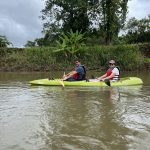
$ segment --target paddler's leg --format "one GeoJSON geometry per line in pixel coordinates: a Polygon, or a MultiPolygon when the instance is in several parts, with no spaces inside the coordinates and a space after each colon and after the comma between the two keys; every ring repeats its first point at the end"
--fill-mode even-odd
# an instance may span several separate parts
{"type": "Polygon", "coordinates": [[[68,81],[72,82],[73,81],[77,81],[72,77],[71,77],[66,80],[63,81],[68,81]]]}

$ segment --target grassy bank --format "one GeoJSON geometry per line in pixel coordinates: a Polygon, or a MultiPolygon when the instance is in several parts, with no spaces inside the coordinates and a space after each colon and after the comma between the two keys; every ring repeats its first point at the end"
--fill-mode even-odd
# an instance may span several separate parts
{"type": "Polygon", "coordinates": [[[72,69],[74,63],[73,63],[76,58],[80,58],[80,59],[85,66],[89,69],[106,69],[108,60],[112,59],[116,59],[117,64],[121,69],[122,70],[139,70],[145,68],[145,71],[148,67],[144,65],[147,64],[149,68],[149,61],[147,61],[149,58],[150,49],[150,44],[140,44],[138,45],[129,45],[107,46],[100,46],[84,47],[79,51],[75,54],[70,55],[66,55],[66,53],[62,51],[57,53],[55,52],[56,48],[57,47],[44,47],[24,48],[20,49],[16,48],[1,48],[0,51],[0,70],[3,71],[39,71],[60,70],[67,70],[72,69]],[[145,60],[145,56],[146,58],[147,56],[146,61],[145,60]]]}

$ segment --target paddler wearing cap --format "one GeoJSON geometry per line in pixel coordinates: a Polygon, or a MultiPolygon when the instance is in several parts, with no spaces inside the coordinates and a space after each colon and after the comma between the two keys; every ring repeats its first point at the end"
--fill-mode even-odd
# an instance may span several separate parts
{"type": "Polygon", "coordinates": [[[120,79],[119,75],[120,77],[120,72],[119,68],[115,66],[115,60],[110,60],[109,63],[109,68],[105,74],[97,78],[97,80],[102,81],[107,80],[105,79],[112,81],[118,81],[120,79]]]}

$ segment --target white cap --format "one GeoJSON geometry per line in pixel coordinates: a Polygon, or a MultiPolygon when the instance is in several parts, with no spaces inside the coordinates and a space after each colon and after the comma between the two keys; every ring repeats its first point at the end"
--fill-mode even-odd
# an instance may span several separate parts
{"type": "Polygon", "coordinates": [[[110,60],[109,63],[115,64],[115,61],[114,60],[110,60]]]}

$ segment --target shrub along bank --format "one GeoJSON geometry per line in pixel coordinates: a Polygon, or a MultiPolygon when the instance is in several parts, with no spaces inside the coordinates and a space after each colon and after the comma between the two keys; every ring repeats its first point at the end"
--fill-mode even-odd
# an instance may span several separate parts
{"type": "Polygon", "coordinates": [[[75,59],[79,58],[83,64],[88,68],[86,69],[106,69],[108,60],[112,59],[116,59],[117,64],[121,69],[122,70],[139,70],[145,68],[146,71],[147,67],[149,67],[149,61],[147,61],[149,58],[150,49],[150,44],[141,44],[137,45],[128,45],[106,46],[91,46],[86,47],[85,45],[83,48],[78,51],[74,53],[67,53],[67,51],[60,51],[56,52],[56,47],[45,47],[23,48],[1,48],[0,51],[0,70],[3,71],[39,71],[60,70],[65,70],[72,69],[74,62],[75,59]],[[148,65],[144,66],[145,62],[148,65]],[[145,60],[145,56],[146,58],[147,56],[146,61],[145,60]]]}

